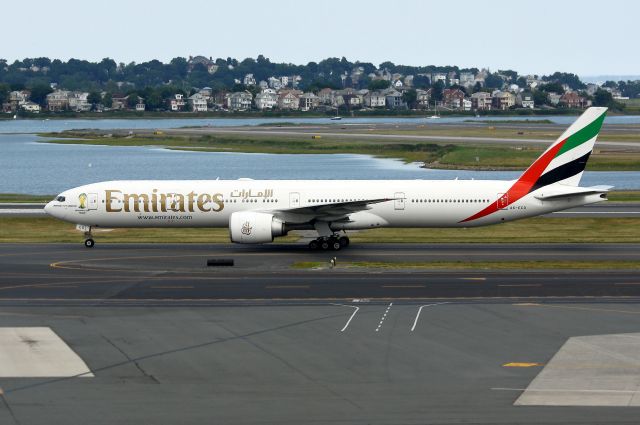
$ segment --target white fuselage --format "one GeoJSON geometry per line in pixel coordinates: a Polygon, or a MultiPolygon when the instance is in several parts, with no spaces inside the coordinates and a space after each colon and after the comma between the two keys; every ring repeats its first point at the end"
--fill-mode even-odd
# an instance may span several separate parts
{"type": "Polygon", "coordinates": [[[346,220],[331,221],[331,217],[322,219],[330,224],[332,230],[353,230],[377,227],[472,227],[515,220],[602,201],[602,197],[595,195],[576,196],[557,200],[538,200],[535,195],[551,187],[542,188],[500,208],[492,214],[466,222],[462,222],[493,203],[500,202],[501,196],[513,185],[512,181],[455,180],[261,180],[234,180],[142,181],[113,181],[91,184],[68,190],[60,194],[65,199],[51,202],[46,206],[47,213],[62,220],[93,227],[228,227],[231,213],[244,211],[277,212],[288,223],[304,223],[310,219],[300,209],[320,205],[371,199],[389,199],[368,206],[368,210],[355,212],[346,220]],[[293,214],[286,210],[297,210],[293,214]]]}

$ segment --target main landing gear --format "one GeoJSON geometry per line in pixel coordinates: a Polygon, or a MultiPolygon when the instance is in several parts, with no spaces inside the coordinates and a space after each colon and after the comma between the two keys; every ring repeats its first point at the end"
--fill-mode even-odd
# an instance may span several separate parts
{"type": "Polygon", "coordinates": [[[308,245],[311,250],[322,250],[326,251],[330,250],[337,251],[348,246],[350,241],[347,236],[332,235],[328,237],[320,237],[316,239],[311,241],[308,245]]]}
{"type": "Polygon", "coordinates": [[[93,248],[95,244],[95,242],[93,238],[92,239],[91,227],[88,227],[88,230],[85,230],[84,233],[85,238],[84,245],[87,248],[93,248]]]}

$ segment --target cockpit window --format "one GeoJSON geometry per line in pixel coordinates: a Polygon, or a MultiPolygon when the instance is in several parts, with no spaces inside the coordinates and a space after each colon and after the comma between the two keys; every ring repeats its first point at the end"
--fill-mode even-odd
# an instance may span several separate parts
{"type": "Polygon", "coordinates": [[[63,202],[65,201],[65,197],[63,196],[57,196],[55,200],[59,202],[63,202]]]}

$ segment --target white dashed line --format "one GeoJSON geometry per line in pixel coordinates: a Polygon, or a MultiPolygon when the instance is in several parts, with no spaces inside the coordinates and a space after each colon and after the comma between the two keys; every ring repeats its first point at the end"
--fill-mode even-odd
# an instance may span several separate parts
{"type": "Polygon", "coordinates": [[[379,331],[389,311],[393,304],[391,302],[385,311],[376,329],[374,330],[377,332],[379,331]]]}

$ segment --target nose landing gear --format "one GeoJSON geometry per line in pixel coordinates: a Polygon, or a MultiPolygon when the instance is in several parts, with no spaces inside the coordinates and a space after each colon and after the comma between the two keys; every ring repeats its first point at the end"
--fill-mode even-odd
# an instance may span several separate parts
{"type": "Polygon", "coordinates": [[[350,242],[347,236],[332,235],[328,237],[320,237],[316,239],[311,241],[308,245],[311,250],[322,250],[326,251],[329,250],[337,251],[348,246],[350,242]]]}
{"type": "Polygon", "coordinates": [[[91,248],[95,245],[95,241],[91,238],[89,238],[84,241],[85,248],[91,248]]]}

